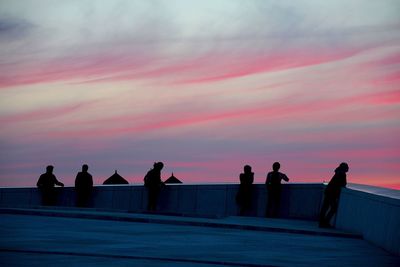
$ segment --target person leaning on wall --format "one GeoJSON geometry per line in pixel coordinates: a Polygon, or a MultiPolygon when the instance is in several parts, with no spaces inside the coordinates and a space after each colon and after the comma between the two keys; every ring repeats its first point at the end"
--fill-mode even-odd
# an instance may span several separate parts
{"type": "Polygon", "coordinates": [[[156,211],[158,197],[162,186],[164,186],[164,184],[161,179],[161,171],[165,165],[161,162],[155,162],[152,169],[148,171],[144,178],[144,182],[145,186],[148,190],[148,205],[147,209],[151,212],[156,211]]]}
{"type": "Polygon", "coordinates": [[[61,182],[59,182],[53,172],[54,167],[52,165],[48,165],[46,168],[46,172],[41,175],[37,182],[37,186],[41,192],[42,196],[42,205],[55,205],[57,201],[57,195],[54,187],[57,185],[62,187],[65,185],[61,182]]]}
{"type": "Polygon", "coordinates": [[[342,187],[345,187],[347,183],[347,179],[346,174],[349,170],[349,167],[347,163],[343,162],[335,169],[335,173],[330,181],[327,186],[324,193],[324,198],[320,214],[319,227],[324,228],[330,228],[332,227],[330,223],[331,219],[335,215],[337,211],[339,198],[342,187]]]}
{"type": "Polygon", "coordinates": [[[254,172],[252,172],[252,167],[249,165],[245,165],[244,168],[244,172],[239,175],[240,183],[239,189],[237,194],[236,197],[236,201],[240,209],[239,214],[241,216],[245,215],[251,208],[252,194],[252,185],[254,181],[254,172]]]}
{"type": "Polygon", "coordinates": [[[273,171],[268,173],[267,176],[266,181],[268,200],[267,204],[266,217],[278,217],[280,208],[281,191],[282,191],[281,181],[283,180],[287,182],[289,181],[289,178],[284,174],[280,172],[279,171],[280,167],[280,163],[279,162],[275,162],[272,167],[273,171]]]}

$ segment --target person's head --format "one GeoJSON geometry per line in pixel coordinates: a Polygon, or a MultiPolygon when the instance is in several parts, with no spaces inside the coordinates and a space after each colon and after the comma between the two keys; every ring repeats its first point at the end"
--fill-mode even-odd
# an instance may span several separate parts
{"type": "Polygon", "coordinates": [[[348,172],[349,171],[349,167],[347,163],[346,162],[342,162],[339,166],[339,169],[344,172],[348,172]]]}
{"type": "Polygon", "coordinates": [[[82,166],[82,172],[87,172],[89,167],[87,166],[89,165],[85,164],[83,165],[82,166]]]}
{"type": "Polygon", "coordinates": [[[253,168],[249,165],[245,165],[244,168],[244,173],[251,173],[252,169],[253,168]]]}
{"type": "Polygon", "coordinates": [[[158,170],[162,171],[161,170],[164,166],[165,165],[161,162],[157,162],[153,164],[154,168],[154,169],[158,170]]]}
{"type": "Polygon", "coordinates": [[[54,168],[52,165],[48,165],[46,168],[46,172],[48,173],[52,173],[54,168]]]}
{"type": "Polygon", "coordinates": [[[272,166],[274,172],[275,171],[279,171],[280,167],[280,163],[278,162],[274,162],[272,166]]]}

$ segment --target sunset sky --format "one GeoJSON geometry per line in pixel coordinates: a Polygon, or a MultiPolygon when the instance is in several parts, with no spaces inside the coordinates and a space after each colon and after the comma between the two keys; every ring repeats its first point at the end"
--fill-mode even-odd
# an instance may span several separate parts
{"type": "Polygon", "coordinates": [[[101,183],[116,170],[131,183],[143,183],[143,177],[155,161],[164,161],[163,179],[168,178],[172,172],[185,183],[237,182],[244,165],[250,163],[255,173],[255,182],[262,183],[273,162],[279,161],[292,182],[328,182],[339,163],[344,161],[349,163],[348,182],[400,188],[400,0],[365,1],[351,0],[314,1],[222,0],[85,1],[3,0],[0,4],[0,186],[35,186],[39,176],[50,163],[58,180],[73,186],[75,175],[86,162],[96,184],[101,183]]]}

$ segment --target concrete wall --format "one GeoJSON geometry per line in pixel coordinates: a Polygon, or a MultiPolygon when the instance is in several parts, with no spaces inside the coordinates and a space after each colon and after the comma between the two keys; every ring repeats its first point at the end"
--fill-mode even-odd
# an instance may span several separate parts
{"type": "Polygon", "coordinates": [[[366,186],[358,186],[358,190],[356,185],[354,189],[348,188],[342,190],[338,212],[336,218],[336,227],[350,232],[362,234],[363,238],[395,254],[400,256],[400,191],[396,190],[385,189],[373,190],[379,188],[366,186]]]}
{"type": "MultiPolygon", "coordinates": [[[[239,185],[215,184],[213,185],[168,185],[161,191],[158,208],[159,212],[198,216],[226,216],[238,214],[238,209],[235,200],[239,185]]],[[[314,220],[318,218],[323,188],[323,184],[285,184],[283,186],[280,216],[284,218],[296,218],[310,220],[314,220]]],[[[146,210],[147,204],[147,190],[142,186],[125,185],[121,186],[95,186],[93,194],[90,203],[91,208],[108,209],[135,212],[142,212],[146,210]]],[[[4,207],[31,206],[36,206],[41,205],[41,195],[37,188],[0,188],[0,205],[4,207]]],[[[253,198],[252,209],[247,215],[264,217],[266,208],[266,192],[265,185],[254,185],[253,190],[253,198]]],[[[75,206],[75,193],[73,188],[69,187],[57,188],[58,194],[58,206],[75,206]]]]}
{"type": "MultiPolygon", "coordinates": [[[[336,227],[350,232],[362,234],[365,239],[395,254],[400,256],[400,191],[380,189],[375,187],[363,186],[359,187],[349,186],[349,188],[343,189],[336,218],[336,227]]],[[[220,217],[239,214],[235,199],[239,185],[215,184],[213,185],[168,185],[161,191],[158,208],[160,212],[183,215],[220,217]]],[[[280,217],[285,218],[295,218],[309,220],[318,220],[324,185],[320,184],[283,184],[280,217]]],[[[136,212],[142,212],[146,210],[147,202],[147,191],[143,186],[129,185],[119,186],[95,186],[89,207],[110,210],[136,212]]],[[[0,207],[25,207],[41,205],[41,195],[37,188],[0,188],[0,207]]],[[[248,215],[261,217],[265,216],[266,202],[266,194],[265,185],[254,185],[252,209],[248,215]]],[[[72,187],[58,188],[58,206],[75,207],[75,193],[73,188],[72,187]]]]}

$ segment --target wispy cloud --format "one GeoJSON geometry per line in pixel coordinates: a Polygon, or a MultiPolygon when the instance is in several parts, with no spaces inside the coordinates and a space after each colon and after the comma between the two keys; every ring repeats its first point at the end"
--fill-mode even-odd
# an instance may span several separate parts
{"type": "Polygon", "coordinates": [[[381,175],[387,185],[399,175],[399,144],[396,137],[400,132],[398,121],[399,107],[400,22],[398,1],[387,0],[367,3],[361,0],[320,2],[310,1],[181,1],[69,1],[55,4],[51,1],[37,2],[0,1],[0,120],[2,127],[0,133],[0,183],[5,184],[22,184],[17,181],[6,181],[7,175],[31,183],[46,164],[52,163],[68,184],[72,184],[76,170],[84,161],[90,164],[98,182],[118,168],[132,181],[142,182],[143,175],[155,160],[165,160],[167,173],[173,171],[186,181],[236,181],[243,164],[252,164],[257,173],[256,181],[262,182],[273,161],[280,160],[294,181],[318,181],[329,179],[337,163],[346,160],[351,164],[350,181],[374,183],[374,176],[381,175]]]}

